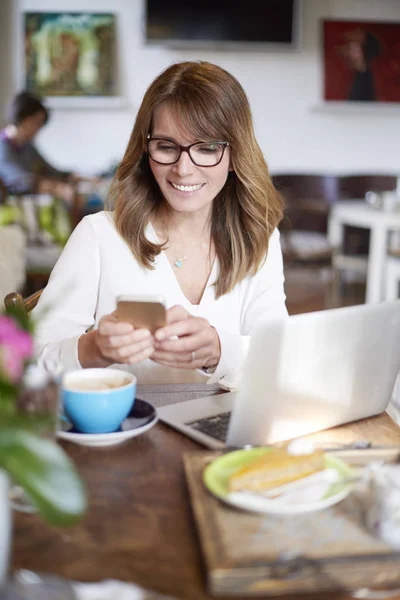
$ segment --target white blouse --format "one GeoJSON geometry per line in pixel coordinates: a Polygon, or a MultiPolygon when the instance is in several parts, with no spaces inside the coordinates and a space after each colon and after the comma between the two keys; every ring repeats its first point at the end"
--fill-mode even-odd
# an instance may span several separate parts
{"type": "MultiPolygon", "coordinates": [[[[183,293],[165,253],[161,252],[156,258],[154,270],[146,269],[137,262],[128,246],[116,230],[112,213],[100,212],[84,218],[74,230],[53,270],[48,283],[37,306],[32,314],[37,320],[36,349],[39,362],[47,368],[67,370],[82,368],[78,359],[78,338],[91,327],[96,328],[102,316],[113,312],[116,308],[116,297],[123,294],[161,294],[165,297],[167,308],[179,304],[192,314],[207,319],[217,330],[221,344],[221,356],[218,366],[211,376],[200,370],[189,370],[166,367],[147,359],[135,365],[112,365],[118,368],[131,371],[136,375],[139,383],[174,383],[197,382],[219,383],[227,388],[236,380],[246,354],[250,337],[264,319],[287,317],[285,303],[283,267],[278,229],[271,236],[267,259],[256,275],[247,277],[231,291],[216,300],[214,283],[218,275],[218,260],[215,261],[199,305],[193,306],[183,293]]],[[[149,240],[158,243],[154,229],[150,224],[145,232],[149,240]]]]}

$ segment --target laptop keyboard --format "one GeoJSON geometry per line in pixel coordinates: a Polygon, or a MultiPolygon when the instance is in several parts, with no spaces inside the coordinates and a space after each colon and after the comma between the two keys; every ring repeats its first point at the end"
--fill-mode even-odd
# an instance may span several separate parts
{"type": "Polygon", "coordinates": [[[193,421],[187,422],[184,424],[196,430],[212,437],[222,442],[226,441],[228,428],[231,412],[226,412],[193,421]]]}

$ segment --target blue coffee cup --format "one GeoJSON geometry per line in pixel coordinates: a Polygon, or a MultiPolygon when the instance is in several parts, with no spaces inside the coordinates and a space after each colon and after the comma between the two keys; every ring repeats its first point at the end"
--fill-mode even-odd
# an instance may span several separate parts
{"type": "Polygon", "coordinates": [[[123,421],[128,415],[135,401],[136,385],[136,378],[132,373],[118,369],[102,368],[94,368],[68,372],[63,377],[61,388],[62,401],[65,414],[77,430],[83,433],[99,434],[117,431],[123,421]]]}

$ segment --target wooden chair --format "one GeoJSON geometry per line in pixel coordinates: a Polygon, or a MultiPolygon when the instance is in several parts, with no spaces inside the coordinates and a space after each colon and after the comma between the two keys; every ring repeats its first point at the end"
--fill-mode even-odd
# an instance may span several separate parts
{"type": "Polygon", "coordinates": [[[277,191],[285,198],[285,217],[283,225],[288,221],[291,229],[306,231],[315,231],[327,234],[327,224],[329,209],[330,205],[337,199],[337,191],[338,181],[337,177],[333,176],[306,174],[281,174],[273,176],[273,182],[277,191]]]}
{"type": "Polygon", "coordinates": [[[7,295],[4,300],[5,307],[9,309],[13,308],[17,308],[23,311],[28,314],[35,308],[44,289],[40,289],[24,299],[21,294],[17,292],[13,292],[7,295]]]}
{"type": "Polygon", "coordinates": [[[396,189],[397,181],[397,175],[376,175],[357,175],[343,176],[339,178],[338,195],[341,199],[352,198],[364,198],[366,191],[372,191],[378,192],[387,191],[392,191],[396,189]]]}
{"type": "Polygon", "coordinates": [[[378,192],[396,189],[397,176],[381,175],[368,175],[334,176],[299,174],[280,174],[273,177],[274,184],[278,192],[284,197],[286,206],[285,217],[280,227],[285,265],[321,266],[325,268],[329,265],[332,284],[330,305],[335,306],[341,303],[344,289],[342,285],[345,273],[353,277],[357,276],[362,279],[366,278],[369,232],[361,228],[346,227],[343,246],[339,248],[331,248],[327,239],[327,225],[330,208],[339,200],[358,198],[362,201],[367,191],[374,191],[378,192]]]}
{"type": "Polygon", "coordinates": [[[301,274],[305,281],[314,280],[314,286],[308,284],[309,288],[313,287],[318,288],[324,293],[324,304],[326,308],[338,305],[335,282],[337,282],[332,269],[332,250],[327,237],[327,224],[330,207],[336,198],[337,186],[337,178],[332,176],[314,175],[281,174],[273,177],[273,181],[277,191],[284,198],[285,214],[280,227],[282,251],[286,271],[287,285],[290,290],[290,280],[296,281],[301,274]]]}

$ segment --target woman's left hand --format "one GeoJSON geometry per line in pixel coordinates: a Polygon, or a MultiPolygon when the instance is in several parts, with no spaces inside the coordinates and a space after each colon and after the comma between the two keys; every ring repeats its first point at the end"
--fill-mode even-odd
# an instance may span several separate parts
{"type": "Polygon", "coordinates": [[[206,319],[193,316],[182,307],[177,305],[167,310],[167,322],[166,326],[157,330],[154,336],[154,343],[155,351],[151,357],[151,360],[169,367],[173,367],[185,369],[194,369],[206,367],[210,368],[214,367],[219,363],[221,351],[220,342],[217,332],[206,319]]]}

